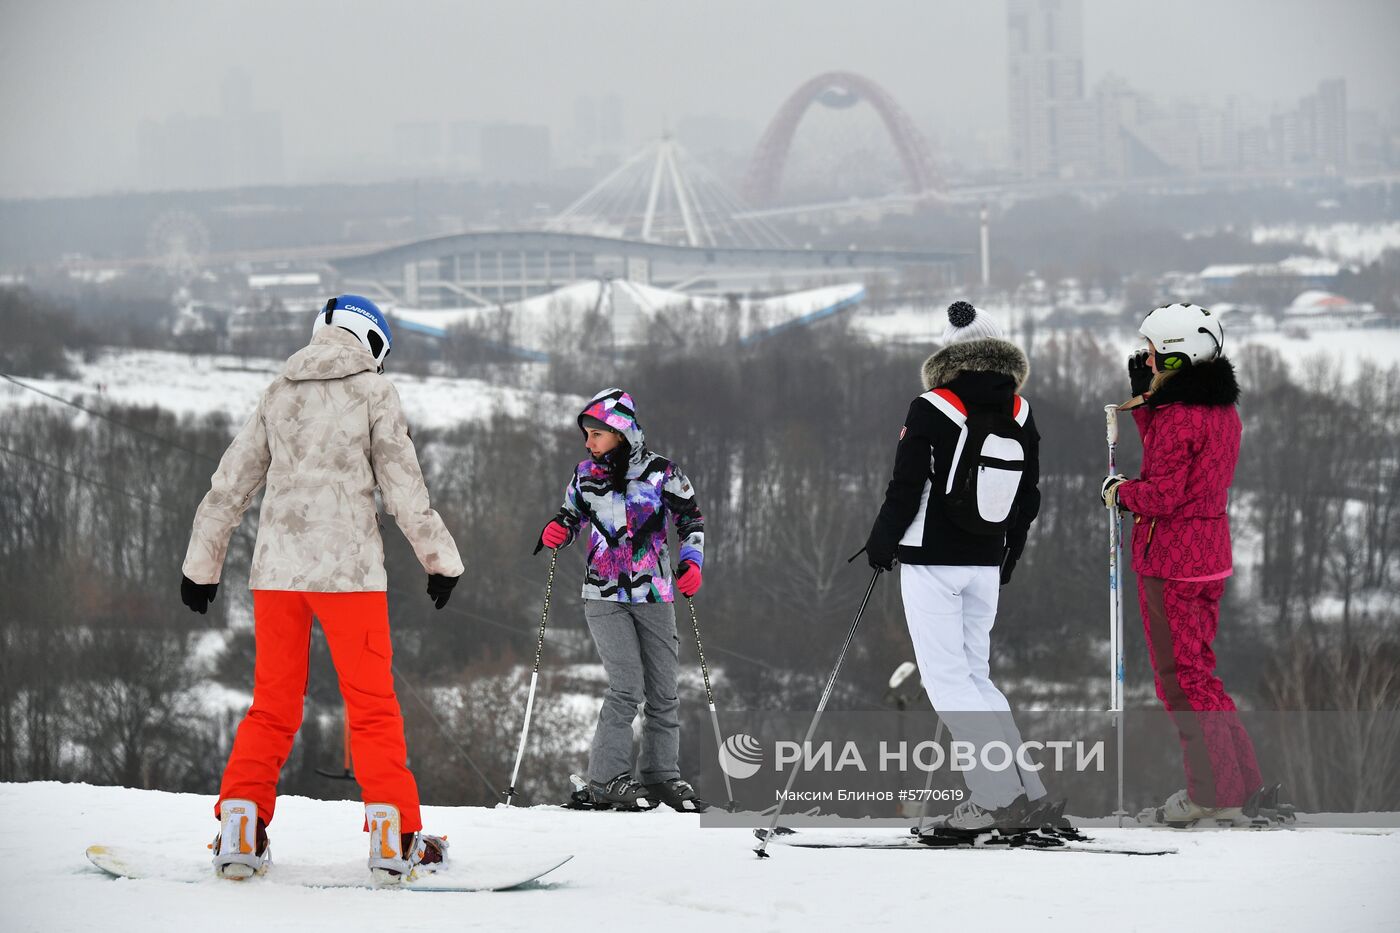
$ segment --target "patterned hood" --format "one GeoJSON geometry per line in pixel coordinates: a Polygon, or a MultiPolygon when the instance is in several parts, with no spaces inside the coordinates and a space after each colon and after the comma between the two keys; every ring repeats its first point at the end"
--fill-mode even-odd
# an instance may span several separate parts
{"type": "Polygon", "coordinates": [[[339,379],[362,372],[376,372],[379,366],[355,334],[337,327],[326,327],[316,333],[308,345],[291,356],[283,368],[282,376],[291,381],[339,379]]]}
{"type": "Polygon", "coordinates": [[[568,530],[567,544],[576,539],[584,523],[588,523],[588,568],[583,587],[583,598],[634,603],[672,603],[675,597],[672,563],[666,535],[668,520],[676,525],[680,561],[704,566],[704,523],[691,482],[675,463],[646,449],[645,434],[638,423],[632,397],[617,387],[599,392],[579,414],[580,429],[584,417],[596,419],[624,436],[630,446],[628,462],[619,458],[587,459],[577,464],[555,520],[568,530]]]}
{"type": "Polygon", "coordinates": [[[578,415],[579,428],[585,432],[581,420],[586,416],[596,418],[621,434],[630,444],[629,462],[640,463],[645,455],[645,434],[636,417],[634,404],[631,395],[619,388],[609,388],[598,393],[578,415]]]}

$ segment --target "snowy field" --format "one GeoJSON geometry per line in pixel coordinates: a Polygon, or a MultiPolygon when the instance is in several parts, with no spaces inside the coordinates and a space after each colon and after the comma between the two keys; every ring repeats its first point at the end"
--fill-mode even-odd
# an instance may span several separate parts
{"type": "MultiPolygon", "coordinates": [[[[1337,362],[1348,373],[1354,372],[1360,360],[1370,360],[1384,367],[1400,364],[1400,328],[1358,328],[1314,326],[1311,330],[1249,330],[1232,325],[1227,317],[1226,354],[1238,356],[1240,346],[1257,345],[1277,350],[1288,362],[1296,363],[1317,357],[1327,357],[1337,362]]],[[[929,345],[939,343],[946,319],[942,308],[919,308],[905,307],[889,313],[856,312],[850,320],[851,329],[871,339],[884,342],[929,345]]],[[[999,322],[1011,322],[1010,340],[1025,346],[1025,333],[1018,329],[1023,314],[1002,306],[988,306],[999,322]]],[[[1124,356],[1141,345],[1141,336],[1124,329],[1100,335],[1119,349],[1124,356]]],[[[1036,330],[1036,343],[1065,335],[1066,331],[1041,328],[1036,330]]]]}
{"type": "MultiPolygon", "coordinates": [[[[949,930],[970,933],[1031,929],[1167,931],[1394,930],[1400,913],[1400,837],[1329,830],[1198,832],[1095,831],[1103,839],[1176,846],[1178,854],[1150,857],[1008,851],[875,851],[771,849],[773,858],[760,862],[750,851],[755,841],[746,829],[700,829],[697,817],[667,811],[639,814],[579,813],[554,809],[424,808],[429,830],[447,833],[456,852],[576,856],[572,861],[528,888],[498,893],[415,893],[399,891],[305,889],[256,881],[240,884],[213,879],[201,884],[110,879],[87,863],[83,850],[98,841],[187,854],[202,863],[215,830],[210,797],[79,785],[0,784],[0,853],[13,868],[0,878],[0,927],[7,931],[163,931],[234,928],[262,933],[373,930],[705,931],[949,930]]],[[[363,858],[362,809],[354,802],[282,798],[272,832],[274,864],[346,862],[363,858]]]]}
{"type": "MultiPolygon", "coordinates": [[[[196,416],[222,411],[237,425],[251,414],[261,393],[282,368],[283,361],[216,355],[192,355],[175,352],[110,348],[102,351],[93,362],[75,362],[75,379],[22,379],[26,383],[70,400],[99,399],[126,405],[157,406],[179,414],[196,416]]],[[[390,370],[388,374],[401,395],[411,427],[446,428],[460,423],[488,419],[496,413],[568,423],[587,399],[518,388],[496,386],[479,379],[414,376],[390,370]]],[[[42,397],[7,383],[0,383],[0,408],[43,402],[42,397]]]]}
{"type": "MultiPolygon", "coordinates": [[[[199,416],[222,411],[237,425],[251,413],[261,392],[280,370],[282,361],[230,356],[191,355],[175,352],[113,348],[102,350],[92,362],[75,361],[73,379],[25,378],[21,381],[72,401],[105,401],[127,405],[157,406],[181,415],[199,416]]],[[[552,424],[567,425],[586,398],[492,384],[480,379],[409,375],[390,371],[389,375],[401,395],[412,427],[444,428],[501,415],[552,424]]],[[[1227,351],[1237,353],[1242,344],[1270,346],[1295,363],[1319,355],[1335,359],[1350,373],[1363,358],[1388,366],[1400,363],[1400,329],[1358,328],[1316,329],[1307,334],[1279,331],[1229,332],[1227,351]]],[[[854,313],[851,320],[852,329],[880,342],[937,343],[946,321],[940,310],[905,308],[889,314],[854,313]]],[[[0,409],[35,404],[56,404],[7,382],[0,382],[0,409]]],[[[1107,336],[1127,354],[1141,340],[1124,330],[1107,336]]],[[[1007,308],[993,308],[1000,320],[1018,320],[1007,308]]],[[[1060,332],[1039,328],[1036,341],[1049,339],[1060,332]]],[[[1024,335],[1013,330],[1010,339],[1024,342],[1024,335]]]]}
{"type": "Polygon", "coordinates": [[[1324,356],[1339,362],[1348,372],[1356,370],[1355,364],[1361,360],[1369,360],[1387,368],[1400,363],[1400,328],[1378,328],[1350,329],[1340,328],[1331,330],[1319,330],[1302,339],[1282,332],[1258,332],[1241,335],[1236,343],[1260,345],[1274,349],[1290,361],[1305,360],[1311,357],[1324,356]]]}
{"type": "Polygon", "coordinates": [[[1400,248],[1400,222],[1361,223],[1353,222],[1337,222],[1328,224],[1302,224],[1292,223],[1255,226],[1250,233],[1254,243],[1303,243],[1315,248],[1325,256],[1340,261],[1366,264],[1376,261],[1385,251],[1400,248]]]}

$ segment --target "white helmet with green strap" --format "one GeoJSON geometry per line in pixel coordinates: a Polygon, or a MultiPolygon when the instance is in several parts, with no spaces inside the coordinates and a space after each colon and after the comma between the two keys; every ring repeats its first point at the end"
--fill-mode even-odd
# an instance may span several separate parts
{"type": "Polygon", "coordinates": [[[1172,371],[1216,359],[1221,353],[1224,337],[1223,327],[1218,317],[1205,308],[1189,304],[1177,303],[1156,308],[1142,322],[1140,333],[1151,341],[1155,349],[1158,369],[1162,371],[1172,371]]]}

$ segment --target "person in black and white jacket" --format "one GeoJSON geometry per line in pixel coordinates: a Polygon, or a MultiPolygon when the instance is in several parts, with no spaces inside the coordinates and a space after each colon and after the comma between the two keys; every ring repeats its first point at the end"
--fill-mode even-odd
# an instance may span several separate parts
{"type": "MultiPolygon", "coordinates": [[[[995,320],[963,300],[950,305],[943,347],[922,364],[924,394],[912,401],[899,440],[891,482],[865,547],[871,567],[889,571],[899,560],[902,598],[921,676],[931,701],[956,740],[971,742],[978,748],[999,740],[1017,752],[1022,742],[1007,701],[989,677],[990,632],[995,620],[1000,585],[1008,583],[1039,509],[1038,472],[1039,437],[1028,401],[1017,394],[1030,372],[1025,353],[1005,339],[995,320]]],[[[997,771],[978,766],[964,773],[970,795],[937,830],[944,833],[970,833],[1024,826],[1047,792],[1035,772],[1016,766],[997,771]]]]}

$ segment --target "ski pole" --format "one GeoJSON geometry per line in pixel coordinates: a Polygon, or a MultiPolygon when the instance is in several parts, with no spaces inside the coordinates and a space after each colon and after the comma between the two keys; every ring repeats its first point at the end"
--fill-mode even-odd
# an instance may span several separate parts
{"type": "MultiPolygon", "coordinates": [[[[929,769],[924,792],[924,799],[922,803],[916,834],[922,837],[931,796],[934,773],[934,769],[929,769]]],[[[937,729],[934,741],[935,745],[940,745],[945,727],[943,719],[939,715],[937,729]]]]}
{"type": "MultiPolygon", "coordinates": [[[[1117,806],[1114,812],[1120,827],[1127,812],[1123,809],[1124,700],[1124,682],[1125,676],[1122,637],[1123,606],[1121,581],[1122,559],[1122,528],[1121,515],[1115,501],[1109,508],[1110,651],[1110,707],[1115,723],[1117,742],[1117,806]]],[[[1105,405],[1108,464],[1108,476],[1116,475],[1116,449],[1118,438],[1118,405],[1105,405]]]]}
{"type": "MultiPolygon", "coordinates": [[[[723,747],[723,740],[706,660],[705,659],[697,617],[692,597],[686,597],[691,617],[706,694],[715,737],[717,761],[722,753],[723,747]]],[[[721,762],[721,772],[724,778],[728,802],[725,809],[733,813],[737,808],[737,803],[735,799],[729,774],[724,769],[721,762]]]]}
{"type": "Polygon", "coordinates": [[[553,581],[557,563],[558,548],[552,548],[550,565],[542,614],[522,730],[510,783],[504,795],[506,807],[510,807],[517,792],[516,784],[526,744],[536,690],[541,660],[542,648],[546,630],[553,581]]]}
{"type": "MultiPolygon", "coordinates": [[[[834,689],[838,674],[879,577],[883,570],[875,569],[836,660],[804,739],[803,748],[809,747],[825,708],[834,689]]],[[[783,793],[777,802],[770,826],[762,836],[760,843],[754,850],[758,858],[767,858],[766,848],[777,827],[787,798],[793,786],[799,769],[795,766],[791,771],[783,793]]]]}
{"type": "Polygon", "coordinates": [[[335,780],[355,780],[351,767],[350,737],[347,711],[342,723],[342,771],[338,773],[317,767],[314,772],[323,777],[335,780]]]}

